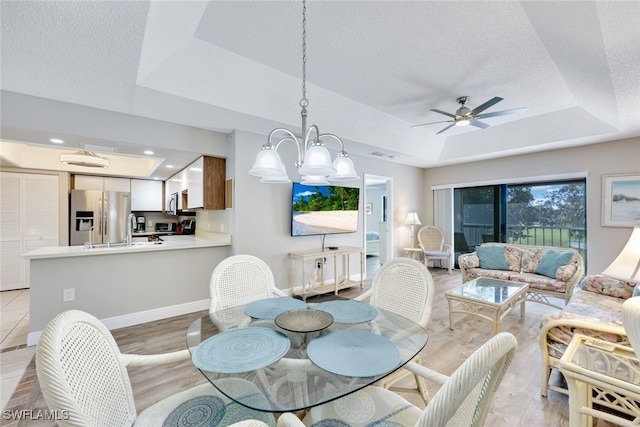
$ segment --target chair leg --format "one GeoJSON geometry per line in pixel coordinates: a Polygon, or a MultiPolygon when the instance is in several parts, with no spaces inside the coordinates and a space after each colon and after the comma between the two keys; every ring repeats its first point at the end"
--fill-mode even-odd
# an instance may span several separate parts
{"type": "Polygon", "coordinates": [[[417,386],[418,392],[426,405],[428,405],[430,401],[430,396],[423,377],[420,376],[416,374],[414,374],[415,379],[417,386]]]}

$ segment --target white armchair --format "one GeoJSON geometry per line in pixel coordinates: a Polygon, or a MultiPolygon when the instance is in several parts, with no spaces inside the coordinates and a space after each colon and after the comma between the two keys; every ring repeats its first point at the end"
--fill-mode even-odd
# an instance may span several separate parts
{"type": "Polygon", "coordinates": [[[419,246],[422,250],[425,264],[428,268],[429,261],[438,261],[443,269],[443,261],[447,261],[448,272],[451,274],[453,263],[453,256],[451,246],[445,243],[445,236],[443,231],[439,228],[435,226],[424,226],[417,233],[419,246]]]}
{"type": "MultiPolygon", "coordinates": [[[[127,366],[153,366],[189,359],[188,350],[156,355],[140,355],[122,354],[109,330],[94,316],[79,310],[71,310],[60,313],[49,322],[44,329],[36,350],[36,365],[37,375],[45,401],[50,409],[60,415],[61,419],[57,421],[60,426],[159,426],[168,420],[179,420],[189,415],[189,410],[200,405],[208,409],[207,425],[255,427],[273,425],[275,421],[273,415],[247,409],[230,400],[218,392],[208,383],[197,386],[164,399],[141,412],[137,413],[132,389],[127,370],[127,366]]],[[[238,386],[245,388],[248,394],[260,393],[254,384],[240,379],[238,386]]]]}
{"type": "MultiPolygon", "coordinates": [[[[386,263],[376,272],[370,290],[353,299],[360,301],[368,300],[371,305],[393,312],[411,320],[426,329],[428,323],[431,316],[434,291],[434,281],[427,268],[419,262],[408,258],[396,258],[386,263]]],[[[413,373],[402,369],[380,380],[377,384],[387,389],[413,373]]],[[[426,404],[429,400],[429,395],[426,386],[422,377],[415,375],[417,390],[426,404]]],[[[420,355],[413,360],[419,363],[421,362],[420,355]]]]}
{"type": "Polygon", "coordinates": [[[410,361],[406,368],[425,378],[443,384],[426,408],[422,411],[395,393],[379,387],[369,387],[337,400],[311,409],[302,421],[290,413],[281,415],[277,423],[277,427],[297,427],[317,425],[341,425],[355,427],[385,423],[389,425],[415,426],[424,427],[464,426],[475,427],[484,425],[488,410],[507,369],[513,359],[517,346],[517,341],[511,334],[504,332],[496,335],[478,349],[449,377],[437,373],[410,361]]]}
{"type": "Polygon", "coordinates": [[[289,296],[284,292],[276,287],[273,275],[267,264],[257,257],[250,255],[235,255],[225,259],[215,267],[210,280],[210,295],[211,299],[209,312],[212,321],[221,332],[232,328],[245,326],[249,324],[250,318],[245,315],[241,306],[254,301],[268,298],[289,296]],[[232,308],[240,306],[236,311],[232,308]]]}

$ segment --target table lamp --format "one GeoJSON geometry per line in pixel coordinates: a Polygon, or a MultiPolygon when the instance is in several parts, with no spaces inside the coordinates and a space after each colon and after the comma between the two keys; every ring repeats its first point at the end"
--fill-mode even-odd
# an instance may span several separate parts
{"type": "Polygon", "coordinates": [[[406,225],[411,225],[411,249],[415,248],[414,244],[415,242],[415,225],[421,225],[421,223],[416,212],[411,212],[407,214],[407,216],[405,222],[406,225]]]}
{"type": "Polygon", "coordinates": [[[613,278],[630,282],[640,282],[640,225],[634,227],[633,231],[628,241],[620,253],[607,269],[604,270],[602,274],[613,278]]]}
{"type": "Polygon", "coordinates": [[[640,225],[634,227],[634,229],[628,241],[618,256],[608,268],[601,274],[617,279],[636,283],[636,289],[634,292],[634,297],[627,299],[623,304],[623,325],[627,334],[632,347],[639,359],[640,357],[640,296],[636,296],[640,280],[640,225]]]}

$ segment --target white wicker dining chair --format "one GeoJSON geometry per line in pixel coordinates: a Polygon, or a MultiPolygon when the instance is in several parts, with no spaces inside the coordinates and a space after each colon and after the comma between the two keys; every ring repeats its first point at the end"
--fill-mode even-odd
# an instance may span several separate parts
{"type": "Polygon", "coordinates": [[[243,327],[249,324],[250,318],[245,315],[241,306],[257,300],[275,297],[286,297],[286,293],[276,287],[272,272],[267,264],[253,255],[233,255],[225,259],[216,266],[210,278],[210,318],[221,332],[237,327],[243,327]],[[239,306],[237,310],[232,309],[239,306]]]}
{"type": "MultiPolygon", "coordinates": [[[[100,320],[85,312],[78,310],[69,310],[56,315],[44,328],[36,350],[36,369],[43,396],[50,410],[55,412],[61,418],[56,422],[61,426],[147,426],[182,425],[178,422],[186,417],[193,421],[194,412],[204,414],[208,411],[210,425],[256,427],[276,424],[272,415],[247,409],[218,393],[209,382],[180,392],[160,401],[141,412],[137,413],[127,367],[154,366],[189,359],[189,350],[155,355],[122,354],[113,336],[100,320]]],[[[259,393],[257,386],[241,379],[238,385],[246,388],[246,394],[259,393]]]]}
{"type": "Polygon", "coordinates": [[[322,426],[345,426],[355,427],[378,424],[427,427],[461,426],[476,427],[484,425],[492,401],[517,348],[517,342],[514,336],[503,331],[492,338],[478,349],[449,377],[439,374],[413,362],[409,362],[406,367],[417,374],[429,379],[443,384],[425,409],[421,410],[393,392],[379,387],[369,387],[334,401],[311,409],[302,421],[290,413],[283,414],[278,418],[277,427],[322,426]]]}
{"type": "Polygon", "coordinates": [[[429,261],[438,261],[441,268],[444,268],[443,261],[447,261],[448,272],[451,274],[453,264],[452,261],[453,256],[451,246],[445,243],[445,236],[443,231],[439,228],[435,226],[424,226],[419,230],[417,235],[420,249],[422,249],[425,266],[428,266],[429,261]]]}
{"type": "MultiPolygon", "coordinates": [[[[431,316],[434,292],[434,281],[428,269],[421,263],[415,260],[401,257],[392,260],[384,264],[376,273],[373,279],[371,289],[354,299],[360,301],[368,300],[370,304],[402,316],[411,320],[426,329],[431,316]]],[[[396,384],[412,374],[408,370],[401,369],[381,380],[377,384],[385,388],[391,388],[396,384]]],[[[426,404],[429,400],[429,393],[422,377],[414,374],[417,388],[410,391],[417,391],[426,404]]],[[[412,360],[418,363],[422,363],[419,355],[412,360]]],[[[397,390],[408,391],[407,390],[395,388],[397,390]]]]}
{"type": "MultiPolygon", "coordinates": [[[[636,296],[629,298],[624,302],[622,307],[623,321],[623,325],[631,345],[638,358],[640,358],[640,296],[636,296]]],[[[635,286],[640,286],[639,284],[635,286]]]]}

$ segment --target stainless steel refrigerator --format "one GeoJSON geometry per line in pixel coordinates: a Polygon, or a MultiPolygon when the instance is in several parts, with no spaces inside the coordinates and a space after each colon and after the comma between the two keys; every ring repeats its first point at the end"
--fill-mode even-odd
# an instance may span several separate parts
{"type": "Polygon", "coordinates": [[[70,197],[70,245],[81,245],[90,241],[95,244],[104,243],[117,243],[125,240],[127,231],[127,219],[131,211],[130,192],[116,192],[112,191],[106,192],[90,190],[72,190],[70,197]]]}

